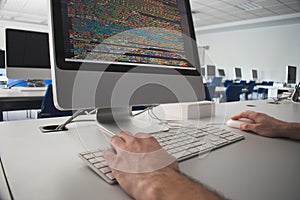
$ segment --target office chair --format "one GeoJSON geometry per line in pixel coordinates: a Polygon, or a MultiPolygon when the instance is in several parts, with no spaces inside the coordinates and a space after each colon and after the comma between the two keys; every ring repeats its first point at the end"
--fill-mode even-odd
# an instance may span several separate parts
{"type": "Polygon", "coordinates": [[[74,112],[70,110],[66,111],[61,111],[57,109],[54,105],[53,99],[52,84],[49,84],[45,93],[42,103],[41,110],[38,114],[38,118],[56,117],[67,116],[71,116],[73,113],[74,112]]]}
{"type": "MultiPolygon", "coordinates": [[[[257,96],[259,96],[260,95],[262,99],[266,99],[267,98],[268,90],[269,89],[262,88],[258,88],[257,92],[257,96]]],[[[269,85],[269,82],[265,81],[262,81],[261,85],[265,85],[265,86],[269,85]]]]}
{"type": "Polygon", "coordinates": [[[224,87],[226,87],[230,85],[233,85],[233,80],[225,80],[224,83],[224,87]]]}
{"type": "Polygon", "coordinates": [[[253,99],[253,95],[255,84],[257,82],[253,81],[249,81],[248,85],[247,86],[247,92],[245,94],[245,99],[248,100],[248,95],[252,94],[250,95],[252,95],[252,99],[253,99]]]}
{"type": "Polygon", "coordinates": [[[221,101],[222,102],[229,102],[240,101],[240,96],[242,93],[242,89],[245,88],[241,85],[229,85],[225,90],[222,96],[221,101]]]}
{"type": "Polygon", "coordinates": [[[214,77],[216,76],[212,77],[212,81],[211,81],[210,85],[219,86],[223,85],[222,84],[222,78],[224,77],[214,77]]]}
{"type": "Polygon", "coordinates": [[[206,96],[205,100],[212,101],[214,97],[215,93],[216,86],[214,85],[204,85],[205,92],[205,96],[206,96]]]}
{"type": "Polygon", "coordinates": [[[239,84],[240,85],[244,86],[245,89],[247,82],[246,84],[246,80],[241,80],[239,84]]]}

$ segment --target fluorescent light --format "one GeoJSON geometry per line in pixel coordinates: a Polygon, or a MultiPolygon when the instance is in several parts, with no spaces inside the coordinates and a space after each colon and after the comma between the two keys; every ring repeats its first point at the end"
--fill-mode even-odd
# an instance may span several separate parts
{"type": "Polygon", "coordinates": [[[235,6],[241,9],[246,11],[255,10],[263,8],[263,7],[254,2],[244,2],[246,3],[242,3],[235,6]]]}

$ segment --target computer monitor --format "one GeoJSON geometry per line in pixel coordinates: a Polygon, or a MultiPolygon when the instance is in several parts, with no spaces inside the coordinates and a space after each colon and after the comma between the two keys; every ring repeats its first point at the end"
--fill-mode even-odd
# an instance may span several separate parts
{"type": "Polygon", "coordinates": [[[40,32],[12,29],[8,28],[5,32],[6,42],[6,74],[8,78],[25,79],[50,79],[51,77],[50,63],[49,46],[49,40],[48,33],[44,33],[40,32]]]}
{"type": "Polygon", "coordinates": [[[207,65],[207,78],[212,78],[210,77],[216,76],[216,66],[214,65],[207,65]]]}
{"type": "Polygon", "coordinates": [[[5,73],[5,51],[0,49],[0,75],[6,74],[5,73]]]}
{"type": "Polygon", "coordinates": [[[258,70],[254,69],[252,69],[252,78],[253,80],[257,80],[258,78],[258,70]]]}
{"type": "Polygon", "coordinates": [[[225,70],[223,69],[218,69],[219,76],[223,77],[227,76],[225,74],[225,70]]]}
{"type": "Polygon", "coordinates": [[[296,83],[297,79],[297,67],[295,66],[287,66],[286,69],[286,80],[287,84],[296,84],[297,82],[296,83]]]}
{"type": "Polygon", "coordinates": [[[204,78],[206,76],[205,72],[206,73],[205,67],[201,67],[201,74],[204,78]]]}
{"type": "MultiPolygon", "coordinates": [[[[186,102],[203,100],[205,97],[196,42],[189,1],[178,1],[166,2],[159,0],[102,1],[96,0],[85,1],[67,0],[51,0],[50,4],[51,10],[51,51],[52,77],[54,88],[54,97],[55,105],[61,109],[96,108],[100,108],[97,114],[97,119],[100,124],[113,132],[115,128],[132,131],[144,131],[149,132],[156,131],[152,123],[146,125],[130,116],[130,107],[134,105],[154,105],[164,103],[186,102]]],[[[161,131],[161,125],[157,129],[161,131]]]]}
{"type": "Polygon", "coordinates": [[[235,67],[234,70],[235,75],[235,79],[239,80],[242,79],[242,73],[241,68],[235,67]]]}

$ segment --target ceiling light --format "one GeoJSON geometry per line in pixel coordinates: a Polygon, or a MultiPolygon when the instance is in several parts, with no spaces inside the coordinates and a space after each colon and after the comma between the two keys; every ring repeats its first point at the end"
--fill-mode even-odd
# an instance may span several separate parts
{"type": "Polygon", "coordinates": [[[235,6],[243,10],[247,11],[259,9],[263,8],[263,7],[254,2],[245,2],[247,3],[242,3],[235,6]]]}

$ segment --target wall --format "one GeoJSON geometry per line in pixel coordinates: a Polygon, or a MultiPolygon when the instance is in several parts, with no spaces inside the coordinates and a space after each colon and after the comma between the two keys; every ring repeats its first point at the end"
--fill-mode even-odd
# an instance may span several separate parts
{"type": "Polygon", "coordinates": [[[238,66],[242,66],[243,79],[251,80],[251,69],[256,68],[259,72],[259,80],[273,80],[277,82],[285,82],[285,65],[291,65],[298,66],[297,78],[299,83],[300,77],[300,23],[296,23],[272,26],[259,27],[237,30],[220,31],[212,32],[197,32],[197,40],[199,45],[209,45],[210,49],[206,52],[206,56],[205,58],[206,64],[214,64],[221,68],[225,68],[227,78],[233,78],[233,67],[238,66]]]}

